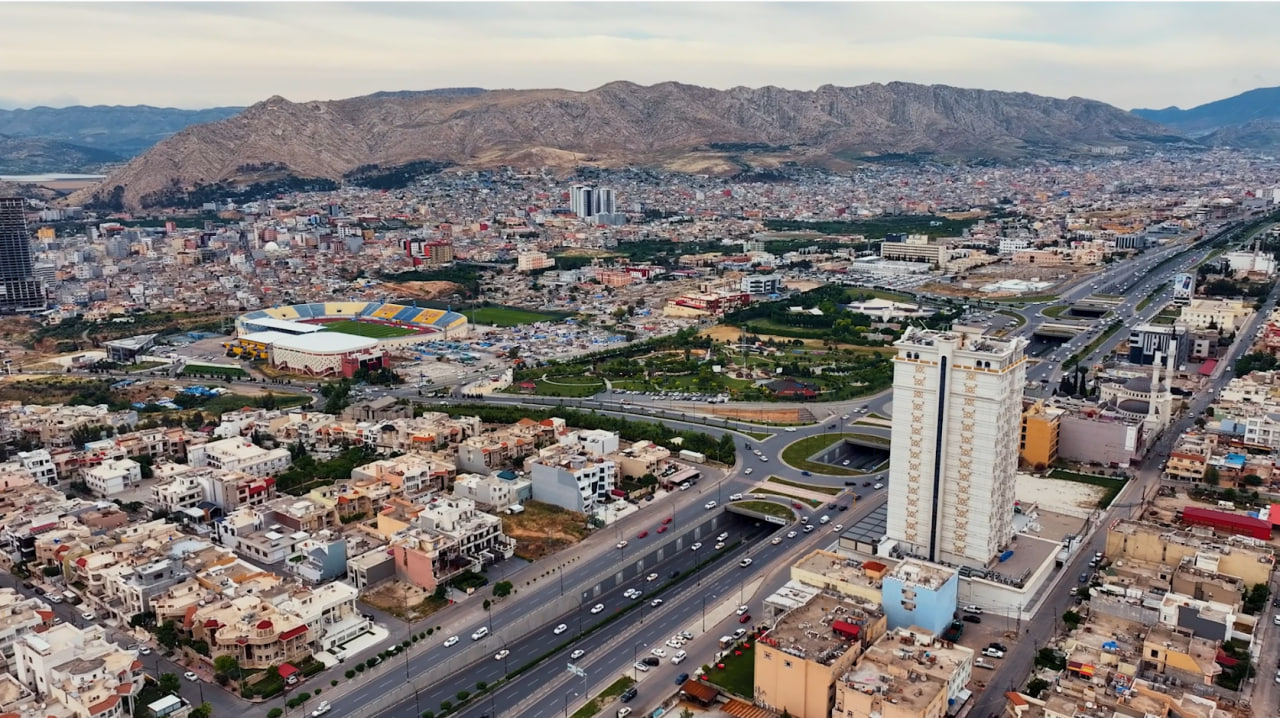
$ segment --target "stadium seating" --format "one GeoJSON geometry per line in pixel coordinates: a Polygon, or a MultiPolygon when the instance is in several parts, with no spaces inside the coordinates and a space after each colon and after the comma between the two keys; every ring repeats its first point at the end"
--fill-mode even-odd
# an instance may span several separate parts
{"type": "Polygon", "coordinates": [[[282,306],[275,307],[265,310],[268,315],[277,319],[288,320],[298,319],[300,315],[294,306],[282,306]]]}
{"type": "Polygon", "coordinates": [[[300,319],[311,319],[316,318],[312,311],[310,304],[302,304],[294,306],[297,311],[300,319]]]}
{"type": "Polygon", "coordinates": [[[302,307],[306,307],[313,318],[321,318],[327,316],[325,303],[313,303],[305,305],[299,305],[302,307]]]}
{"type": "Polygon", "coordinates": [[[376,312],[380,307],[381,305],[375,302],[368,302],[359,312],[359,317],[365,317],[370,316],[376,312]]]}
{"type": "Polygon", "coordinates": [[[347,316],[354,317],[360,315],[362,311],[367,307],[368,303],[364,302],[325,302],[323,314],[330,317],[343,316],[347,316]]]}
{"type": "Polygon", "coordinates": [[[462,325],[467,321],[465,316],[456,312],[447,312],[443,317],[436,322],[436,326],[443,326],[449,328],[453,328],[462,325]]]}
{"type": "Polygon", "coordinates": [[[413,323],[425,326],[434,326],[439,319],[444,313],[442,310],[428,308],[421,311],[412,321],[413,323]]]}
{"type": "Polygon", "coordinates": [[[410,307],[406,307],[395,314],[393,320],[395,321],[408,323],[413,321],[416,316],[421,313],[421,309],[417,307],[411,306],[410,307]]]}
{"type": "Polygon", "coordinates": [[[400,311],[405,308],[401,305],[391,304],[384,304],[372,315],[372,319],[390,320],[400,311]]]}

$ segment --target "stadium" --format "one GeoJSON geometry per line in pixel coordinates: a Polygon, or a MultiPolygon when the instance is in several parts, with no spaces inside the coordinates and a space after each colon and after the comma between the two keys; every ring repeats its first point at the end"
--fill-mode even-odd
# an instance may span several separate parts
{"type": "Polygon", "coordinates": [[[388,364],[387,355],[390,350],[438,338],[454,339],[465,336],[469,330],[466,317],[458,312],[389,303],[344,301],[280,306],[246,313],[236,319],[236,340],[223,344],[229,355],[267,360],[273,368],[311,376],[352,376],[361,369],[378,369],[388,364]]]}

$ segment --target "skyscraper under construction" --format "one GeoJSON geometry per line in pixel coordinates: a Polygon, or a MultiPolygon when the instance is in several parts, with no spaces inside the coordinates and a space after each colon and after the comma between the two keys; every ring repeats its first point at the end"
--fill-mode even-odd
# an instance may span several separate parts
{"type": "Polygon", "coordinates": [[[0,313],[10,313],[45,309],[46,303],[43,283],[33,276],[32,248],[24,214],[24,200],[20,198],[0,198],[0,313]]]}

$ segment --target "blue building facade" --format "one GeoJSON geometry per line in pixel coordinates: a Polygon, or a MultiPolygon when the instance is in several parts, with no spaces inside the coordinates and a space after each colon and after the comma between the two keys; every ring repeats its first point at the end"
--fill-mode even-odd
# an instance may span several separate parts
{"type": "Polygon", "coordinates": [[[959,578],[956,570],[942,566],[908,558],[884,576],[882,584],[882,598],[889,631],[904,627],[917,626],[941,634],[953,619],[957,607],[959,578]]]}

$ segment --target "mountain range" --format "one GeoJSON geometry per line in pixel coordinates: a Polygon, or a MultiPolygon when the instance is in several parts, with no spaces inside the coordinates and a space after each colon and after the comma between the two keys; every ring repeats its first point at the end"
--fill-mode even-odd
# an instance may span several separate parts
{"type": "Polygon", "coordinates": [[[295,103],[276,96],[221,121],[190,127],[162,141],[109,176],[101,186],[71,199],[134,208],[179,203],[195,190],[301,178],[334,181],[425,162],[481,167],[502,165],[555,167],[647,165],[688,172],[728,174],[791,163],[844,170],[862,162],[905,158],[1010,160],[1064,155],[1100,145],[1161,146],[1184,143],[1184,138],[1154,123],[1101,102],[898,82],[800,91],[771,87],[719,90],[672,82],[648,86],[616,81],[591,91],[458,89],[439,92],[384,93],[342,100],[295,103]]]}
{"type": "Polygon", "coordinates": [[[1133,109],[1132,113],[1175,130],[1206,145],[1261,150],[1280,150],[1280,87],[1254,89],[1232,97],[1204,104],[1185,110],[1175,107],[1160,109],[1133,109]]]}

